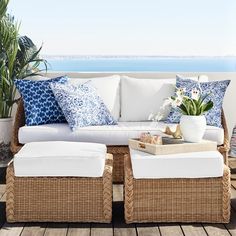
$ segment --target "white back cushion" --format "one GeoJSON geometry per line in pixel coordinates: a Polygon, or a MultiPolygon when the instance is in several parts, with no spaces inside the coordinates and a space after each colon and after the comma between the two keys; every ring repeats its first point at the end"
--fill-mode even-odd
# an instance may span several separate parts
{"type": "Polygon", "coordinates": [[[168,97],[173,95],[175,90],[175,78],[171,79],[138,79],[125,76],[121,80],[121,119],[119,120],[126,121],[147,121],[151,114],[156,114],[159,112],[160,108],[163,104],[164,100],[168,97]]]}
{"type": "MultiPolygon", "coordinates": [[[[121,76],[121,116],[120,121],[147,121],[151,114],[157,114],[160,110],[162,113],[162,120],[165,120],[169,113],[170,110],[167,106],[165,110],[161,110],[161,108],[165,99],[173,95],[175,91],[176,78],[166,79],[147,79],[149,78],[141,79],[133,78],[126,76],[121,76]]],[[[206,81],[209,79],[205,76],[200,76],[200,81],[206,81]]],[[[188,77],[194,80],[198,80],[198,77],[188,77]]]]}
{"type": "Polygon", "coordinates": [[[98,91],[98,93],[104,102],[113,117],[117,120],[119,119],[120,115],[120,77],[119,75],[115,75],[113,76],[102,77],[90,78],[70,78],[70,82],[77,84],[78,83],[82,83],[87,81],[91,81],[94,87],[96,87],[98,91]]]}

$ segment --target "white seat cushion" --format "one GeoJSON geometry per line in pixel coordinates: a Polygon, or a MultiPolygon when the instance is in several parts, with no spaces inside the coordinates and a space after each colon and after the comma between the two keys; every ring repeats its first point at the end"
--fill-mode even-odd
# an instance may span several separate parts
{"type": "Polygon", "coordinates": [[[141,178],[199,178],[218,177],[223,176],[223,169],[224,165],[223,160],[223,156],[217,151],[198,152],[167,155],[153,155],[135,150],[130,149],[131,160],[134,178],[138,179],[141,178]]]}
{"type": "Polygon", "coordinates": [[[26,176],[65,176],[88,177],[101,177],[103,174],[105,163],[106,152],[107,150],[105,145],[101,144],[88,143],[53,141],[49,142],[35,142],[27,143],[14,157],[14,166],[15,176],[21,177],[26,176]]]}
{"type": "Polygon", "coordinates": [[[98,93],[107,107],[113,117],[117,120],[119,119],[120,115],[120,76],[118,75],[115,75],[111,76],[104,77],[88,78],[70,78],[70,82],[74,84],[83,83],[87,81],[91,81],[92,85],[96,88],[97,88],[98,93]]]}
{"type": "MultiPolygon", "coordinates": [[[[163,107],[164,100],[169,97],[174,95],[175,89],[176,79],[151,79],[147,78],[143,79],[132,78],[127,76],[121,76],[121,116],[120,121],[148,121],[151,114],[156,114],[161,111],[162,115],[162,120],[165,120],[168,115],[170,111],[170,106],[163,107]]],[[[200,76],[198,81],[204,81],[208,80],[207,76],[200,76]]],[[[188,77],[194,80],[198,80],[198,77],[188,77]]]]}
{"type": "MultiPolygon", "coordinates": [[[[175,130],[176,124],[166,124],[163,122],[118,122],[118,125],[102,126],[92,126],[80,128],[76,132],[72,132],[67,124],[49,124],[37,126],[24,126],[19,129],[19,142],[23,144],[31,142],[44,141],[74,141],[85,142],[102,143],[108,145],[128,145],[128,138],[135,138],[139,137],[142,132],[148,131],[153,134],[161,134],[160,130],[164,130],[164,128],[168,125],[175,130]]],[[[217,142],[218,145],[222,144],[224,139],[224,132],[222,128],[207,126],[206,132],[203,139],[206,139],[217,142]]]]}

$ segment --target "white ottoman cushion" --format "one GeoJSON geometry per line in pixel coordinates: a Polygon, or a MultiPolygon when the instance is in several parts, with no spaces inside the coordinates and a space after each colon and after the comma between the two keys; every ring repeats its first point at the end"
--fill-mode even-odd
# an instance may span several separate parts
{"type": "Polygon", "coordinates": [[[88,143],[70,142],[52,141],[54,142],[35,142],[29,143],[24,145],[20,151],[15,155],[13,164],[14,166],[15,176],[21,177],[26,176],[64,176],[87,177],[102,177],[104,169],[106,153],[107,149],[105,145],[101,144],[88,143]]]}
{"type": "Polygon", "coordinates": [[[210,151],[189,153],[185,153],[169,155],[153,155],[135,150],[131,149],[130,150],[131,159],[134,178],[138,179],[161,178],[199,178],[218,177],[223,176],[223,170],[224,164],[222,155],[217,151],[210,151]]]}

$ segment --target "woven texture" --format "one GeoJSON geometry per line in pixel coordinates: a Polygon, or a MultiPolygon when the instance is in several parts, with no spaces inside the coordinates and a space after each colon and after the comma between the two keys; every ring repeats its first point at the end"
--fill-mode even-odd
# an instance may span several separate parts
{"type": "MultiPolygon", "coordinates": [[[[114,163],[113,166],[113,182],[116,183],[122,183],[124,179],[124,155],[129,153],[129,149],[128,146],[108,146],[108,152],[112,154],[113,154],[114,163]]],[[[19,128],[25,125],[25,120],[24,109],[22,100],[19,100],[18,105],[15,121],[13,129],[13,135],[11,145],[11,149],[13,153],[17,153],[23,145],[19,143],[18,136],[18,134],[19,128]]],[[[225,164],[228,165],[228,160],[229,142],[229,138],[227,126],[226,121],[223,110],[222,112],[222,126],[224,129],[224,144],[218,147],[219,152],[223,155],[225,164]]]]}
{"type": "Polygon", "coordinates": [[[112,216],[112,155],[108,154],[106,159],[106,163],[103,176],[99,178],[63,177],[14,177],[14,169],[12,164],[8,167],[6,180],[7,185],[6,213],[8,222],[89,222],[102,222],[106,223],[111,222],[112,216]]]}
{"type": "Polygon", "coordinates": [[[108,146],[107,149],[108,149],[108,153],[111,153],[113,156],[113,182],[116,183],[123,183],[124,181],[124,156],[127,154],[129,154],[129,150],[128,146],[108,146]]]}
{"type": "Polygon", "coordinates": [[[125,219],[127,223],[140,222],[199,222],[222,223],[227,223],[230,219],[230,173],[229,168],[225,166],[224,171],[224,176],[217,178],[180,179],[134,179],[133,176],[131,163],[129,154],[125,158],[125,219]]]}

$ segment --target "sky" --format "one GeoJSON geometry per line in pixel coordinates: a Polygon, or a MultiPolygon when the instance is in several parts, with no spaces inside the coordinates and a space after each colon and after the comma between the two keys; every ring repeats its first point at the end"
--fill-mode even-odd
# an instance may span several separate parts
{"type": "Polygon", "coordinates": [[[221,56],[236,55],[236,0],[69,0],[65,1],[59,0],[11,0],[7,11],[14,15],[17,20],[21,23],[20,34],[29,36],[37,46],[43,45],[42,55],[109,55],[174,56],[221,56]]]}

